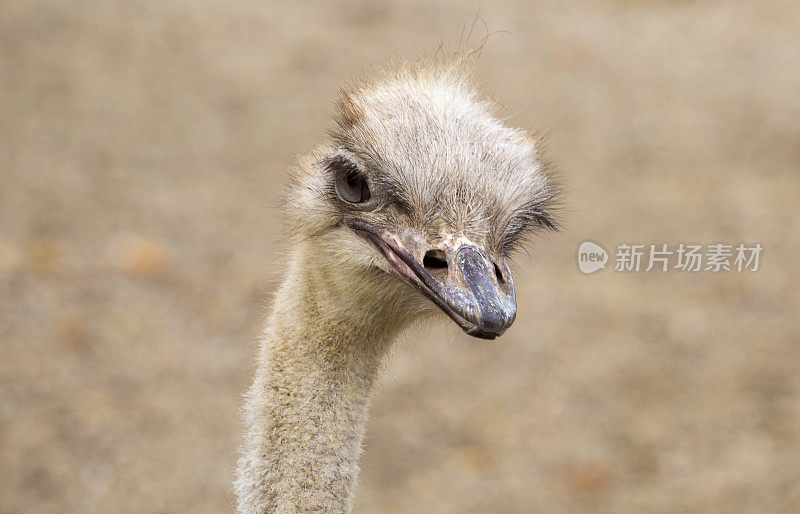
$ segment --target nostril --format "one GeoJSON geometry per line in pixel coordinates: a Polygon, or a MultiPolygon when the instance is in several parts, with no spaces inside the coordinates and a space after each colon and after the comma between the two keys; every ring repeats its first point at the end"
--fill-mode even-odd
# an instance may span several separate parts
{"type": "Polygon", "coordinates": [[[495,263],[493,263],[494,265],[494,269],[497,279],[500,284],[502,284],[505,282],[503,274],[499,266],[495,263]]]}
{"type": "Polygon", "coordinates": [[[423,265],[426,269],[433,270],[442,269],[446,269],[448,266],[445,253],[441,250],[436,249],[430,250],[424,255],[423,261],[423,265]]]}

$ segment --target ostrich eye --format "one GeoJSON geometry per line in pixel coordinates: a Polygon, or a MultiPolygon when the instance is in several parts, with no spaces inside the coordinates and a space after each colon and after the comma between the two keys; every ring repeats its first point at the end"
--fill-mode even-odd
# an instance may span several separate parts
{"type": "Polygon", "coordinates": [[[339,198],[348,203],[354,204],[363,203],[370,199],[370,191],[365,178],[359,171],[348,162],[344,165],[336,167],[335,188],[339,198]]]}

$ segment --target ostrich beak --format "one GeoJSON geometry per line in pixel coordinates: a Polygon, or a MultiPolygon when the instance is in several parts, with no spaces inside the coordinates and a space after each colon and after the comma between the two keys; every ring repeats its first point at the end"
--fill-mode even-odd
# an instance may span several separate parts
{"type": "Polygon", "coordinates": [[[503,334],[514,321],[516,313],[515,293],[512,278],[507,266],[501,267],[493,262],[486,250],[464,238],[455,239],[441,250],[445,257],[433,274],[419,261],[409,249],[423,247],[424,243],[413,236],[401,237],[384,230],[378,229],[360,220],[352,220],[348,224],[353,230],[373,243],[384,256],[398,277],[418,289],[452,319],[469,335],[485,339],[493,339],[503,334]]]}

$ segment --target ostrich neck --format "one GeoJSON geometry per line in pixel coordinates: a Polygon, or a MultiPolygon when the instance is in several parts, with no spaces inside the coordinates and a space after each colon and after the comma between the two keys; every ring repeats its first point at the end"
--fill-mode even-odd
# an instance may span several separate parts
{"type": "Polygon", "coordinates": [[[303,258],[303,252],[297,252],[285,281],[278,292],[266,330],[262,336],[258,368],[245,405],[247,430],[235,484],[240,512],[350,511],[353,493],[359,469],[358,463],[366,422],[370,394],[381,359],[393,336],[381,316],[361,311],[356,305],[364,305],[350,292],[343,290],[312,258],[303,258]]]}

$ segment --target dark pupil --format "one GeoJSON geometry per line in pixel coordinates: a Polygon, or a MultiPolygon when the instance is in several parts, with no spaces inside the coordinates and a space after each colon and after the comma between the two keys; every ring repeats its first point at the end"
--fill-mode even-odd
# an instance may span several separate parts
{"type": "Polygon", "coordinates": [[[354,165],[343,159],[336,159],[329,164],[335,171],[335,186],[336,192],[340,199],[351,204],[362,203],[370,199],[370,192],[366,181],[364,177],[354,165]]]}
{"type": "Polygon", "coordinates": [[[361,203],[367,201],[370,197],[369,189],[365,180],[357,171],[343,171],[337,176],[336,183],[337,192],[341,199],[350,203],[361,203]]]}

